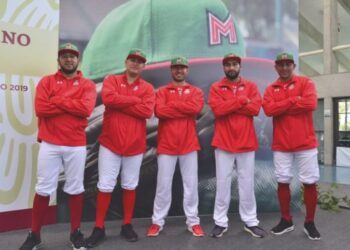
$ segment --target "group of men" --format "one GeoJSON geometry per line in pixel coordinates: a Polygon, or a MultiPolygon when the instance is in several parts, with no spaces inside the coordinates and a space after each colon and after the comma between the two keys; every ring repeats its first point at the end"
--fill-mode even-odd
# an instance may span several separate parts
{"type": "MultiPolygon", "coordinates": [[[[103,80],[102,99],[105,109],[101,135],[99,139],[98,174],[96,215],[95,228],[86,240],[80,230],[84,189],[83,182],[86,153],[86,133],[87,119],[95,106],[96,90],[94,83],[84,77],[78,69],[80,54],[76,45],[68,43],[60,46],[58,54],[59,69],[55,74],[43,77],[38,84],[35,100],[35,109],[39,124],[38,141],[42,143],[39,152],[36,191],[33,205],[31,231],[20,249],[37,249],[41,244],[40,232],[50,195],[56,192],[60,167],[64,168],[66,180],[63,189],[69,196],[71,227],[70,240],[74,249],[85,249],[95,247],[106,238],[104,221],[119,174],[122,190],[123,220],[120,234],[128,241],[138,241],[138,236],[131,225],[141,164],[146,147],[146,120],[154,114],[159,119],[157,151],[158,167],[157,184],[151,225],[146,236],[155,237],[162,231],[171,203],[171,191],[173,175],[178,160],[184,189],[183,206],[188,230],[195,236],[205,236],[198,214],[198,164],[197,153],[200,147],[196,130],[196,117],[202,110],[204,103],[203,91],[187,82],[186,78],[189,72],[189,64],[187,58],[180,56],[171,60],[170,67],[172,81],[155,92],[152,85],[140,77],[146,62],[146,55],[139,49],[131,49],[125,60],[125,73],[118,75],[109,75],[103,80]]],[[[255,153],[258,143],[254,127],[254,116],[258,115],[262,106],[267,116],[273,116],[273,158],[278,185],[278,195],[281,211],[281,221],[270,231],[277,236],[295,229],[289,209],[291,196],[289,186],[292,179],[292,167],[295,162],[299,171],[299,178],[304,186],[304,200],[306,207],[304,230],[307,236],[313,240],[321,239],[314,222],[317,199],[316,183],[320,177],[317,159],[317,143],[313,127],[312,114],[316,107],[317,101],[315,87],[310,78],[294,75],[295,63],[292,55],[284,52],[276,56],[275,65],[279,78],[266,88],[263,101],[255,83],[240,76],[241,58],[233,53],[226,54],[222,60],[225,77],[211,85],[208,102],[215,117],[215,128],[212,145],[215,149],[216,179],[216,197],[213,217],[215,225],[211,233],[211,237],[221,237],[228,229],[228,210],[230,203],[233,171],[237,170],[239,198],[239,212],[245,230],[253,236],[261,238],[267,234],[258,224],[254,186],[255,153]]]]}

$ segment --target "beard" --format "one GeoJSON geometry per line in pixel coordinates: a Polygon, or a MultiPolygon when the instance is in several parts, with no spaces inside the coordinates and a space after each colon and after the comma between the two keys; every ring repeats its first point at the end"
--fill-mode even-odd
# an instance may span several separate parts
{"type": "Polygon", "coordinates": [[[240,71],[227,71],[229,72],[225,72],[226,77],[230,80],[233,81],[237,79],[239,75],[240,71]]]}
{"type": "Polygon", "coordinates": [[[288,72],[284,73],[286,72],[283,72],[279,74],[280,78],[283,79],[287,80],[292,78],[293,73],[288,72]]]}
{"type": "Polygon", "coordinates": [[[71,69],[68,69],[62,66],[60,68],[63,73],[67,75],[69,75],[75,73],[77,71],[78,65],[77,66],[71,69]]]}
{"type": "Polygon", "coordinates": [[[173,77],[173,81],[179,83],[184,81],[185,79],[185,77],[178,77],[180,78],[173,77]]]}

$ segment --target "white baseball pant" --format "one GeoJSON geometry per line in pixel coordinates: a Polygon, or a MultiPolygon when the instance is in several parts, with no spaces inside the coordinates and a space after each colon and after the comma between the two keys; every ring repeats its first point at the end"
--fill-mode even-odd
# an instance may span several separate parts
{"type": "Polygon", "coordinates": [[[231,198],[231,186],[233,175],[233,171],[236,165],[238,180],[239,204],[239,213],[242,221],[248,226],[256,226],[260,223],[257,218],[255,193],[254,190],[254,174],[255,152],[235,153],[228,152],[220,149],[215,149],[216,173],[216,194],[214,212],[214,220],[216,225],[223,227],[228,227],[228,219],[227,215],[231,198]]]}
{"type": "Polygon", "coordinates": [[[313,149],[294,152],[287,152],[273,151],[273,158],[275,169],[275,174],[279,183],[291,183],[293,176],[292,168],[293,166],[293,162],[295,162],[298,169],[298,174],[300,182],[307,184],[311,184],[316,183],[319,179],[319,169],[318,160],[317,156],[318,152],[316,148],[313,149]]]}
{"type": "Polygon", "coordinates": [[[40,146],[38,158],[37,183],[35,189],[36,193],[42,196],[49,196],[57,190],[58,180],[61,168],[63,167],[66,180],[63,189],[63,191],[71,195],[76,195],[84,192],[84,185],[83,185],[85,165],[86,155],[86,146],[63,146],[51,144],[43,141],[40,146]]]}
{"type": "Polygon", "coordinates": [[[197,151],[194,151],[187,154],[181,155],[170,155],[162,154],[158,155],[158,164],[157,185],[152,218],[152,223],[162,226],[165,224],[165,217],[167,216],[171,203],[172,196],[171,196],[173,176],[174,175],[177,159],[179,159],[180,171],[182,176],[184,192],[183,203],[183,207],[186,217],[186,223],[189,227],[200,223],[200,220],[198,216],[198,162],[197,151]]]}
{"type": "Polygon", "coordinates": [[[139,178],[140,169],[143,157],[143,154],[140,154],[132,156],[122,156],[115,153],[111,151],[107,148],[101,145],[100,146],[98,160],[98,164],[99,180],[97,186],[100,192],[113,192],[114,188],[117,183],[117,178],[120,172],[121,176],[121,188],[128,190],[135,190],[138,184],[139,178]]]}

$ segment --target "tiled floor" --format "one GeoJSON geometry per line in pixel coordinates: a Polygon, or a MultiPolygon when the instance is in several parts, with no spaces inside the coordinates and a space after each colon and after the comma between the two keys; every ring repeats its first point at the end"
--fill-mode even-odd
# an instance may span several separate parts
{"type": "Polygon", "coordinates": [[[342,167],[330,166],[326,166],[320,165],[320,182],[331,183],[343,184],[350,185],[350,167],[342,167]]]}

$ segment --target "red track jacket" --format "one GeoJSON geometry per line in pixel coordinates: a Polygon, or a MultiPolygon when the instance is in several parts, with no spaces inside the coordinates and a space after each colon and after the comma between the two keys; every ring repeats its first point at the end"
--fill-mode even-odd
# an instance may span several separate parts
{"type": "Polygon", "coordinates": [[[282,82],[278,80],[269,85],[265,91],[263,103],[263,108],[267,116],[273,116],[273,137],[272,150],[277,151],[282,151],[291,152],[315,148],[318,146],[313,125],[313,121],[312,112],[316,109],[317,103],[317,97],[314,84],[310,78],[294,75],[290,81],[286,82],[282,82]]]}
{"type": "Polygon", "coordinates": [[[108,75],[103,82],[102,93],[102,100],[105,106],[104,118],[102,127],[102,131],[99,140],[100,144],[117,154],[124,156],[130,156],[139,154],[145,152],[146,148],[146,119],[152,117],[155,101],[155,96],[153,86],[149,83],[140,78],[136,79],[133,84],[128,84],[125,73],[121,75],[108,75]]]}
{"type": "Polygon", "coordinates": [[[254,151],[258,148],[258,144],[253,121],[253,117],[258,115],[261,105],[261,97],[255,83],[245,79],[241,78],[239,82],[234,84],[225,78],[213,84],[210,89],[208,105],[209,104],[215,116],[215,127],[214,136],[212,142],[212,146],[231,152],[238,153],[254,151]]]}
{"type": "Polygon", "coordinates": [[[156,98],[155,115],[159,118],[158,131],[158,143],[157,150],[158,154],[182,155],[194,151],[199,150],[200,148],[196,131],[196,115],[202,110],[204,103],[203,93],[202,90],[187,83],[182,86],[177,86],[171,83],[160,88],[156,94],[156,98]]]}
{"type": "Polygon", "coordinates": [[[53,144],[67,146],[82,146],[86,145],[86,138],[85,129],[88,123],[87,119],[90,115],[95,105],[96,97],[96,86],[92,81],[83,77],[79,70],[76,77],[72,79],[68,79],[59,71],[54,74],[43,77],[39,82],[36,89],[35,106],[36,115],[38,118],[38,142],[45,141],[53,144]]]}

